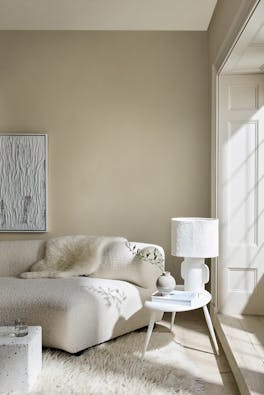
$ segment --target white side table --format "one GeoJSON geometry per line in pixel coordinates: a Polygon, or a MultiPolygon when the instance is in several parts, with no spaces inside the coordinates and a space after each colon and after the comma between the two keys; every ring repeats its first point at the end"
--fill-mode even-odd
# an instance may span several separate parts
{"type": "MultiPolygon", "coordinates": [[[[152,311],[145,340],[142,358],[144,358],[151,336],[153,329],[154,325],[156,321],[157,312],[172,312],[171,327],[171,331],[175,318],[176,312],[190,311],[199,308],[203,308],[203,310],[206,321],[213,343],[215,350],[217,355],[219,355],[219,349],[216,338],[210,315],[208,310],[207,305],[211,300],[211,294],[206,290],[200,293],[196,302],[191,306],[182,305],[174,303],[169,303],[167,304],[154,301],[146,301],[144,305],[152,311]]],[[[176,286],[176,290],[183,290],[183,286],[176,286]]]]}
{"type": "Polygon", "coordinates": [[[41,327],[29,326],[28,329],[28,335],[21,337],[12,337],[8,334],[12,331],[12,327],[0,327],[0,386],[1,392],[18,391],[29,391],[35,382],[37,377],[41,370],[42,364],[42,344],[41,327]]]}

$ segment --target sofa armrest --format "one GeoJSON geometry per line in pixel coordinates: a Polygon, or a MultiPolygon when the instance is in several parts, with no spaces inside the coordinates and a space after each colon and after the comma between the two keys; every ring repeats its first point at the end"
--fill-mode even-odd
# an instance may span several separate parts
{"type": "Polygon", "coordinates": [[[120,242],[121,243],[114,243],[105,253],[104,258],[100,266],[90,277],[114,279],[128,281],[142,287],[147,288],[155,289],[156,280],[164,269],[165,258],[164,249],[160,246],[147,243],[135,242],[124,243],[120,242]],[[160,258],[157,265],[155,260],[146,258],[149,253],[152,254],[156,252],[160,258]]]}

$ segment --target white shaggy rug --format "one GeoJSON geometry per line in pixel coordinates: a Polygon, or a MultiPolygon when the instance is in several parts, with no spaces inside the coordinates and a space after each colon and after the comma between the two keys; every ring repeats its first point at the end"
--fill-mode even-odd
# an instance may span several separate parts
{"type": "Polygon", "coordinates": [[[170,333],[153,332],[149,346],[144,360],[140,359],[146,332],[134,332],[98,346],[86,350],[82,355],[77,357],[60,351],[44,350],[43,355],[43,370],[31,394],[38,395],[69,394],[92,395],[184,395],[204,395],[204,390],[203,382],[197,377],[197,369],[189,359],[184,349],[173,337],[170,333]]]}

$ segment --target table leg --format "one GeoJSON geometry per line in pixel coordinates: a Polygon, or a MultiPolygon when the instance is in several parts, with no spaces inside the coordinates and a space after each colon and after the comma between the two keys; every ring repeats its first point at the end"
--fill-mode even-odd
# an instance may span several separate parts
{"type": "Polygon", "coordinates": [[[215,350],[217,355],[219,355],[219,349],[216,338],[214,330],[211,319],[207,306],[203,306],[203,310],[207,325],[213,342],[215,350]]]}
{"type": "Polygon", "coordinates": [[[172,312],[171,323],[170,327],[170,331],[172,331],[175,318],[176,312],[172,312]]]}
{"type": "Polygon", "coordinates": [[[146,352],[151,336],[156,319],[156,314],[154,310],[153,312],[152,310],[150,319],[146,336],[145,340],[144,347],[142,355],[142,360],[144,357],[146,352]]]}

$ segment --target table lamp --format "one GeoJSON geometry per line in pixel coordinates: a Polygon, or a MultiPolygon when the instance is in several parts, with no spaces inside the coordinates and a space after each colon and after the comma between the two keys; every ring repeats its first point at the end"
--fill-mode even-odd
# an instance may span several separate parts
{"type": "Polygon", "coordinates": [[[206,258],[218,257],[218,233],[219,223],[218,219],[212,218],[196,218],[188,217],[184,218],[171,218],[171,255],[185,258],[181,265],[181,276],[184,280],[184,291],[195,291],[199,292],[205,289],[205,285],[209,280],[209,268],[204,262],[205,257],[206,258]]]}

